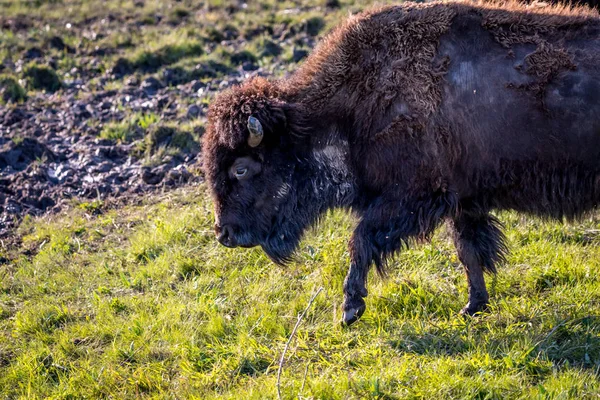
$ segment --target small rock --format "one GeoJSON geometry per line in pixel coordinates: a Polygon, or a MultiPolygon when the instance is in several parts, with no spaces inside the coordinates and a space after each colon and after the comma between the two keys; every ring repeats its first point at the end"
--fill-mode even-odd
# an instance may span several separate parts
{"type": "Polygon", "coordinates": [[[257,70],[260,67],[254,63],[250,61],[247,61],[242,64],[242,68],[243,70],[248,72],[257,70]]]}
{"type": "Polygon", "coordinates": [[[162,85],[159,80],[153,77],[148,77],[141,82],[140,88],[148,94],[151,95],[156,94],[157,91],[162,88],[162,85]]]}
{"type": "Polygon", "coordinates": [[[57,183],[59,183],[59,180],[57,176],[56,171],[54,168],[49,167],[46,171],[47,175],[49,181],[56,184],[57,183]]]}
{"type": "Polygon", "coordinates": [[[4,117],[3,124],[8,127],[9,127],[18,123],[24,120],[25,119],[29,118],[29,114],[24,111],[23,109],[19,108],[9,110],[4,117]]]}
{"type": "Polygon", "coordinates": [[[191,119],[197,118],[200,115],[201,111],[200,107],[198,105],[194,104],[192,104],[192,105],[188,107],[187,113],[187,117],[191,119]]]}
{"type": "Polygon", "coordinates": [[[139,79],[135,76],[133,76],[126,79],[125,82],[126,85],[131,87],[135,87],[139,86],[139,79]]]}
{"type": "Polygon", "coordinates": [[[86,119],[86,120],[92,117],[94,110],[91,108],[89,104],[78,103],[80,104],[73,105],[72,110],[75,116],[81,119],[86,119]]]}
{"type": "Polygon", "coordinates": [[[191,82],[191,90],[195,92],[206,87],[206,84],[200,81],[195,80],[191,82]]]}
{"type": "Polygon", "coordinates": [[[188,181],[191,177],[191,174],[184,165],[179,165],[170,171],[169,172],[169,177],[174,180],[179,180],[184,182],[188,181]]]}
{"type": "Polygon", "coordinates": [[[43,159],[54,160],[55,157],[53,152],[35,138],[31,137],[27,137],[16,143],[12,141],[0,148],[0,168],[10,166],[16,170],[24,170],[29,164],[38,159],[43,159]]]}
{"type": "Polygon", "coordinates": [[[43,52],[37,47],[33,47],[29,49],[23,54],[23,58],[29,60],[33,59],[37,59],[43,57],[43,52]]]}
{"type": "Polygon", "coordinates": [[[173,68],[167,68],[163,71],[162,78],[163,82],[167,85],[171,86],[172,85],[178,85],[189,81],[189,74],[184,68],[180,67],[175,67],[173,68]]]}
{"type": "Polygon", "coordinates": [[[64,182],[70,177],[74,176],[75,172],[75,171],[64,164],[59,164],[56,169],[55,171],[55,175],[59,182],[59,183],[63,183],[64,182]]]}
{"type": "Polygon", "coordinates": [[[131,74],[134,70],[132,63],[128,59],[122,58],[118,58],[114,66],[111,68],[110,73],[112,75],[116,78],[120,78],[126,75],[131,74]]]}
{"type": "Polygon", "coordinates": [[[308,54],[308,51],[304,49],[302,49],[294,48],[292,58],[294,62],[298,62],[305,58],[308,54]]]}
{"type": "Polygon", "coordinates": [[[85,175],[82,179],[84,182],[92,184],[93,183],[99,180],[101,178],[95,178],[91,175],[87,174],[89,175],[85,175]]]}
{"type": "Polygon", "coordinates": [[[7,214],[14,214],[12,215],[18,214],[21,212],[21,208],[19,204],[13,201],[9,201],[5,206],[4,209],[7,214]]]}
{"type": "Polygon", "coordinates": [[[68,53],[75,53],[75,50],[71,47],[65,44],[61,37],[57,36],[55,36],[51,38],[47,41],[49,47],[56,49],[60,51],[65,51],[68,53]]]}
{"type": "Polygon", "coordinates": [[[142,180],[146,183],[151,185],[155,185],[161,182],[164,176],[164,172],[158,168],[151,169],[148,167],[142,167],[140,173],[142,180]]]}
{"type": "Polygon", "coordinates": [[[279,56],[282,52],[283,51],[282,47],[278,44],[270,40],[265,40],[263,44],[264,49],[262,55],[263,56],[279,56]]]}
{"type": "Polygon", "coordinates": [[[108,161],[106,161],[101,163],[93,169],[93,172],[100,173],[104,173],[108,172],[113,168],[114,164],[108,161]]]}

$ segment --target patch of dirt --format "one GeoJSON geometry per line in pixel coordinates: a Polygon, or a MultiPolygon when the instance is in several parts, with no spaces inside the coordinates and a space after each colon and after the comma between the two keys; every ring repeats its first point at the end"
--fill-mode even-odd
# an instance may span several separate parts
{"type": "Polygon", "coordinates": [[[197,147],[188,144],[194,141],[189,132],[179,133],[174,129],[168,130],[170,136],[161,143],[146,143],[149,139],[144,136],[129,143],[99,137],[103,126],[128,117],[124,109],[142,114],[146,111],[159,114],[160,122],[154,125],[160,127],[162,123],[192,120],[204,116],[207,107],[181,104],[181,97],[193,98],[198,86],[206,86],[195,81],[175,88],[160,88],[143,81],[119,90],[99,91],[80,100],[81,88],[71,87],[58,94],[37,94],[26,102],[16,106],[0,108],[0,237],[8,235],[25,214],[39,215],[60,210],[73,198],[90,199],[106,199],[111,197],[137,195],[200,181],[197,147]],[[186,139],[179,150],[149,160],[148,155],[175,142],[173,137],[186,139]],[[144,146],[150,147],[145,154],[139,150],[144,146]]]}

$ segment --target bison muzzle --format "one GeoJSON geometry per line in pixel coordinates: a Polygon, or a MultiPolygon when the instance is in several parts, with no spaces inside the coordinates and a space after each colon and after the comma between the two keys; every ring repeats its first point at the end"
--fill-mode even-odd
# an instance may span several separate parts
{"type": "Polygon", "coordinates": [[[382,275],[387,260],[414,239],[427,239],[442,222],[448,223],[468,279],[469,299],[461,313],[471,315],[483,310],[489,302],[483,272],[494,273],[506,252],[501,224],[490,212],[509,209],[559,219],[574,219],[600,204],[600,20],[596,11],[583,7],[524,5],[519,3],[446,2],[382,7],[352,17],[324,38],[306,62],[291,77],[273,82],[257,77],[219,95],[211,105],[208,128],[203,144],[204,170],[215,202],[216,232],[221,243],[230,247],[260,245],[276,264],[289,261],[305,230],[330,208],[351,208],[359,219],[350,242],[350,266],[344,285],[343,323],[351,324],[364,313],[368,270],[373,264],[382,275]]]}

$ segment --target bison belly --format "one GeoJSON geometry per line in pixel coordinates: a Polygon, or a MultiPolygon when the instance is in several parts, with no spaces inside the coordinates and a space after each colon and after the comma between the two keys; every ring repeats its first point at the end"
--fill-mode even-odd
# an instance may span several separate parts
{"type": "Polygon", "coordinates": [[[454,160],[449,166],[449,179],[454,185],[461,198],[487,203],[491,207],[515,209],[559,217],[576,215],[600,202],[600,67],[600,41],[597,28],[587,30],[584,35],[571,35],[572,40],[561,40],[558,44],[545,39],[539,44],[514,44],[509,48],[502,47],[490,32],[482,27],[480,19],[467,15],[456,18],[451,29],[440,41],[438,56],[449,58],[450,64],[446,75],[440,116],[451,128],[456,148],[448,158],[454,160]]]}

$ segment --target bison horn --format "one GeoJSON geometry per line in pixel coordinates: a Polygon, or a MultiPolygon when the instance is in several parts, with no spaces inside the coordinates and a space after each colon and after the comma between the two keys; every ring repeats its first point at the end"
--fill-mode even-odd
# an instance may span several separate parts
{"type": "Polygon", "coordinates": [[[251,147],[257,147],[261,142],[263,137],[264,131],[263,133],[263,128],[260,122],[257,118],[250,116],[248,120],[247,126],[250,133],[248,140],[248,145],[251,147]]]}

